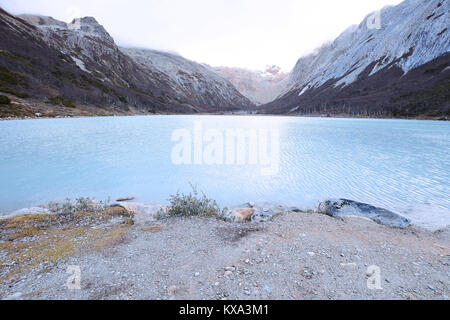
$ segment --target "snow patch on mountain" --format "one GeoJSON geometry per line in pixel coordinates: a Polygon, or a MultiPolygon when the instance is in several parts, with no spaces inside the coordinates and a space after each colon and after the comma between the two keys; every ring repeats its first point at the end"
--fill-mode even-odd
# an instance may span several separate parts
{"type": "Polygon", "coordinates": [[[261,105],[272,101],[277,98],[281,91],[287,84],[288,78],[288,74],[282,72],[278,66],[273,65],[271,66],[267,66],[264,71],[258,71],[239,68],[223,67],[214,67],[213,70],[228,80],[245,96],[257,105],[261,105]]]}
{"type": "Polygon", "coordinates": [[[336,87],[348,85],[356,81],[363,71],[373,64],[370,74],[374,74],[387,67],[398,66],[406,73],[412,69],[422,65],[450,51],[450,5],[449,0],[407,0],[398,5],[383,8],[380,13],[381,23],[381,29],[369,28],[373,14],[368,15],[360,25],[350,27],[332,42],[324,45],[313,53],[304,57],[300,58],[290,75],[287,87],[283,90],[283,94],[298,90],[301,95],[311,88],[316,88],[321,86],[331,79],[337,79],[336,87]]]}

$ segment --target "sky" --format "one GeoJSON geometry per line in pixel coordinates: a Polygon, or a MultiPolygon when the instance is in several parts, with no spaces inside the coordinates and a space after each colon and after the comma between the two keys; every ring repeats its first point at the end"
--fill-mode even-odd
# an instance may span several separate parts
{"type": "Polygon", "coordinates": [[[283,71],[289,72],[300,57],[311,52],[325,42],[332,40],[351,25],[358,24],[369,14],[385,6],[398,4],[402,0],[215,0],[0,0],[0,7],[14,14],[37,14],[49,16],[67,22],[82,16],[93,16],[102,24],[120,46],[158,49],[177,53],[189,59],[214,66],[237,67],[263,71],[267,65],[279,65],[283,71]]]}

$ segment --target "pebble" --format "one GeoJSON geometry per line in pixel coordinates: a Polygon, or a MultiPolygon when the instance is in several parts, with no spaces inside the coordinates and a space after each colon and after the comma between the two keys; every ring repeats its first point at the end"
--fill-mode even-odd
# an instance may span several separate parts
{"type": "Polygon", "coordinates": [[[169,294],[170,295],[174,295],[176,293],[177,289],[178,288],[174,285],[173,285],[169,287],[168,287],[167,291],[169,294]]]}

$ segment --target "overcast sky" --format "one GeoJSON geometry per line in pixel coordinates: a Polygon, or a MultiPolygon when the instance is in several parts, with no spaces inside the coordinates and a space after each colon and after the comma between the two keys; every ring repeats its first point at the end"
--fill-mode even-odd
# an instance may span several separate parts
{"type": "Polygon", "coordinates": [[[402,0],[207,0],[0,0],[0,6],[13,14],[28,13],[46,15],[68,22],[78,16],[94,16],[107,30],[119,45],[151,48],[177,52],[187,58],[212,65],[262,69],[267,65],[275,64],[287,71],[291,70],[300,56],[310,52],[325,42],[333,39],[352,24],[359,24],[366,15],[389,4],[398,4],[402,0]]]}

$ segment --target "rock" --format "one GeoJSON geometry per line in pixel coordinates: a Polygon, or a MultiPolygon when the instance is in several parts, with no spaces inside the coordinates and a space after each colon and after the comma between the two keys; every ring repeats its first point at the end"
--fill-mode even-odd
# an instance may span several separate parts
{"type": "Polygon", "coordinates": [[[130,215],[129,211],[125,208],[121,206],[113,206],[105,210],[105,214],[115,217],[126,216],[130,216],[130,215]]]}
{"type": "Polygon", "coordinates": [[[337,218],[341,218],[345,216],[354,216],[367,218],[376,222],[377,223],[388,226],[404,228],[410,226],[411,224],[410,220],[402,216],[385,209],[379,208],[366,204],[344,199],[337,200],[327,200],[319,204],[318,211],[321,213],[337,218]]]}
{"type": "Polygon", "coordinates": [[[0,217],[0,221],[2,219],[7,219],[19,216],[29,215],[46,214],[50,214],[50,212],[48,209],[39,207],[34,207],[30,208],[26,208],[15,211],[10,214],[1,215],[0,217]]]}
{"type": "Polygon", "coordinates": [[[136,199],[133,197],[123,197],[125,198],[120,198],[115,201],[117,202],[121,202],[132,201],[136,199]]]}
{"type": "MultiPolygon", "coordinates": [[[[268,202],[249,202],[234,208],[234,210],[230,210],[222,216],[225,220],[230,221],[236,221],[236,211],[241,210],[245,210],[252,209],[255,211],[251,216],[251,222],[263,222],[268,221],[278,215],[288,211],[292,211],[299,212],[300,210],[294,207],[285,207],[281,205],[274,205],[268,202]]],[[[239,220],[239,213],[237,220],[239,220]]],[[[250,210],[246,212],[251,212],[250,210]]]]}
{"type": "Polygon", "coordinates": [[[227,212],[224,216],[225,220],[230,221],[242,223],[251,221],[253,214],[254,216],[255,210],[251,208],[238,208],[240,209],[235,209],[227,212]]]}
{"type": "Polygon", "coordinates": [[[198,273],[197,271],[194,275],[194,277],[199,277],[200,275],[199,271],[198,273]]]}

